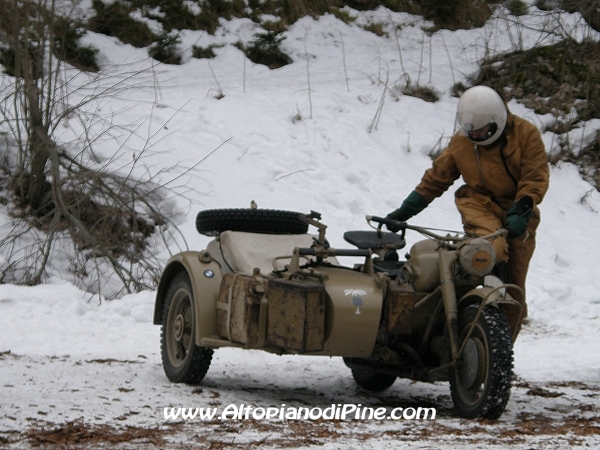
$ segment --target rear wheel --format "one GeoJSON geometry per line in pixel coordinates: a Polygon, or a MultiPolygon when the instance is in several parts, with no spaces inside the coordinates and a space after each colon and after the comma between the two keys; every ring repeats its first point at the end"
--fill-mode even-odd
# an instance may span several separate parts
{"type": "Polygon", "coordinates": [[[388,389],[396,381],[396,376],[378,372],[374,369],[370,367],[358,368],[352,368],[352,374],[355,381],[359,387],[368,391],[379,392],[388,389]]]}
{"type": "Polygon", "coordinates": [[[479,305],[470,305],[459,315],[460,346],[474,322],[474,328],[455,367],[450,372],[450,385],[453,402],[460,416],[467,418],[474,418],[479,417],[491,419],[498,419],[503,412],[510,396],[513,360],[512,343],[510,329],[506,318],[502,312],[493,306],[486,306],[475,321],[479,305]]]}
{"type": "Polygon", "coordinates": [[[161,336],[161,354],[164,371],[168,378],[173,382],[198,383],[203,379],[209,367],[212,358],[213,350],[209,348],[196,346],[194,337],[196,326],[195,307],[190,279],[186,272],[180,272],[172,280],[167,290],[163,310],[161,336]]]}

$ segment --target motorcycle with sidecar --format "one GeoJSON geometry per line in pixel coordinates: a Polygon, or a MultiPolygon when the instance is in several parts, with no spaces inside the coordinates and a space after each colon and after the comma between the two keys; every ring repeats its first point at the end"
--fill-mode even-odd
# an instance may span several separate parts
{"type": "Polygon", "coordinates": [[[200,210],[196,219],[196,227],[200,233],[213,237],[204,250],[180,252],[169,259],[159,283],[154,310],[154,323],[161,326],[161,356],[165,374],[173,382],[199,383],[207,373],[214,350],[223,347],[257,349],[280,354],[341,356],[359,387],[369,391],[382,391],[390,387],[398,377],[427,382],[449,381],[452,400],[459,416],[467,418],[499,419],[509,399],[513,369],[512,335],[503,310],[507,305],[519,306],[508,291],[519,287],[504,283],[492,274],[496,254],[489,240],[507,233],[503,228],[485,237],[468,237],[461,233],[440,234],[436,230],[374,216],[365,217],[372,230],[347,231],[343,237],[353,248],[331,248],[325,236],[326,226],[317,212],[306,214],[291,211],[248,208],[200,210]],[[407,229],[425,236],[410,247],[405,259],[399,258],[398,251],[405,247],[407,229]],[[351,266],[339,262],[344,257],[355,257],[351,266]],[[396,232],[383,231],[383,224],[396,232]],[[314,226],[317,232],[309,233],[309,226],[314,226]]]}

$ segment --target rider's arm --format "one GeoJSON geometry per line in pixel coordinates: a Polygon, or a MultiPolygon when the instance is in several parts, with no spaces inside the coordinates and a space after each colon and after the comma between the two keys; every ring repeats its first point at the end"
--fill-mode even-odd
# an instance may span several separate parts
{"type": "Polygon", "coordinates": [[[535,125],[523,120],[523,123],[519,127],[522,128],[521,137],[521,176],[518,182],[516,200],[528,196],[532,198],[535,205],[539,204],[542,200],[548,188],[549,178],[549,171],[548,160],[544,145],[540,133],[535,125]]]}
{"type": "Polygon", "coordinates": [[[423,198],[428,204],[435,198],[441,195],[461,176],[455,160],[455,141],[457,137],[456,135],[450,142],[447,148],[434,160],[431,168],[427,169],[423,176],[421,181],[415,189],[423,198]]]}

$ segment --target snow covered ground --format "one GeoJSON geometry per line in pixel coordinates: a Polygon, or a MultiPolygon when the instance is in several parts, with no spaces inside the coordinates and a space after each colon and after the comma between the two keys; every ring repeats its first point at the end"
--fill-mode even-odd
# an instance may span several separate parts
{"type": "MultiPolygon", "coordinates": [[[[205,379],[199,386],[169,384],[160,365],[159,328],[152,324],[154,292],[144,292],[101,303],[75,286],[70,273],[55,271],[44,285],[29,287],[0,284],[0,448],[69,446],[92,448],[244,448],[248,446],[338,449],[351,447],[402,448],[600,448],[600,257],[599,250],[600,196],[569,163],[551,168],[551,187],[541,207],[543,218],[528,280],[529,319],[515,346],[515,383],[506,412],[498,422],[468,421],[454,416],[447,383],[427,384],[399,380],[384,394],[368,394],[357,388],[342,361],[337,358],[277,356],[255,351],[218,349],[205,379]],[[438,417],[428,421],[357,420],[283,421],[186,421],[165,419],[164,407],[224,408],[235,403],[260,407],[328,407],[334,404],[395,407],[437,407],[438,417]]],[[[146,168],[151,174],[179,162],[170,177],[203,160],[193,171],[177,181],[190,199],[168,199],[174,211],[183,211],[179,224],[191,249],[202,249],[209,240],[194,230],[195,213],[203,208],[248,207],[253,199],[263,208],[322,212],[332,246],[347,246],[341,236],[346,229],[365,228],[365,214],[385,214],[398,206],[431,163],[429,152],[444,144],[453,132],[457,99],[450,95],[450,86],[476,70],[478,60],[488,51],[512,49],[517,35],[525,47],[541,41],[533,25],[541,21],[537,13],[524,17],[522,27],[500,15],[481,29],[425,35],[421,18],[382,10],[354,14],[359,20],[348,26],[328,15],[318,20],[304,18],[292,27],[283,46],[296,62],[275,71],[248,62],[234,46],[217,47],[218,56],[210,61],[188,58],[182,66],[152,66],[145,52],[101,35],[88,34],[87,39],[100,50],[100,63],[113,73],[147,68],[154,78],[151,86],[145,80],[122,95],[108,99],[96,110],[120,125],[143,124],[144,136],[114,135],[95,149],[102,156],[111,157],[118,148],[124,160],[147,144],[146,168]],[[386,78],[390,87],[403,84],[406,72],[413,83],[435,86],[442,98],[436,104],[403,95],[385,95],[380,117],[376,119],[386,78]],[[371,21],[387,23],[389,37],[379,37],[358,27],[371,21]],[[399,25],[400,53],[391,24],[399,25]]],[[[251,40],[255,27],[249,20],[235,20],[223,23],[215,36],[184,31],[184,46],[251,40]]],[[[418,224],[460,230],[451,190],[413,220],[418,224]]],[[[554,119],[536,114],[511,101],[510,109],[543,127],[554,119]]],[[[598,125],[594,123],[572,134],[572,143],[590,138],[598,125]]],[[[580,37],[584,28],[575,16],[565,16],[567,28],[580,37]]],[[[543,135],[549,151],[556,145],[557,137],[547,131],[543,135]]],[[[163,260],[178,248],[174,241],[169,249],[156,250],[163,260]]],[[[65,141],[79,132],[75,123],[63,132],[65,141]]]]}

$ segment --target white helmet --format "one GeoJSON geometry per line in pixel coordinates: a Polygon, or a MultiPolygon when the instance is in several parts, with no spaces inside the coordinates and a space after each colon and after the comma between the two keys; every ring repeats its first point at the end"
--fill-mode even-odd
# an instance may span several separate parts
{"type": "Polygon", "coordinates": [[[494,143],[501,135],[505,128],[507,120],[507,109],[502,99],[498,93],[490,87],[484,86],[475,86],[465,91],[459,101],[457,111],[457,121],[472,141],[479,145],[485,146],[494,143]]]}

